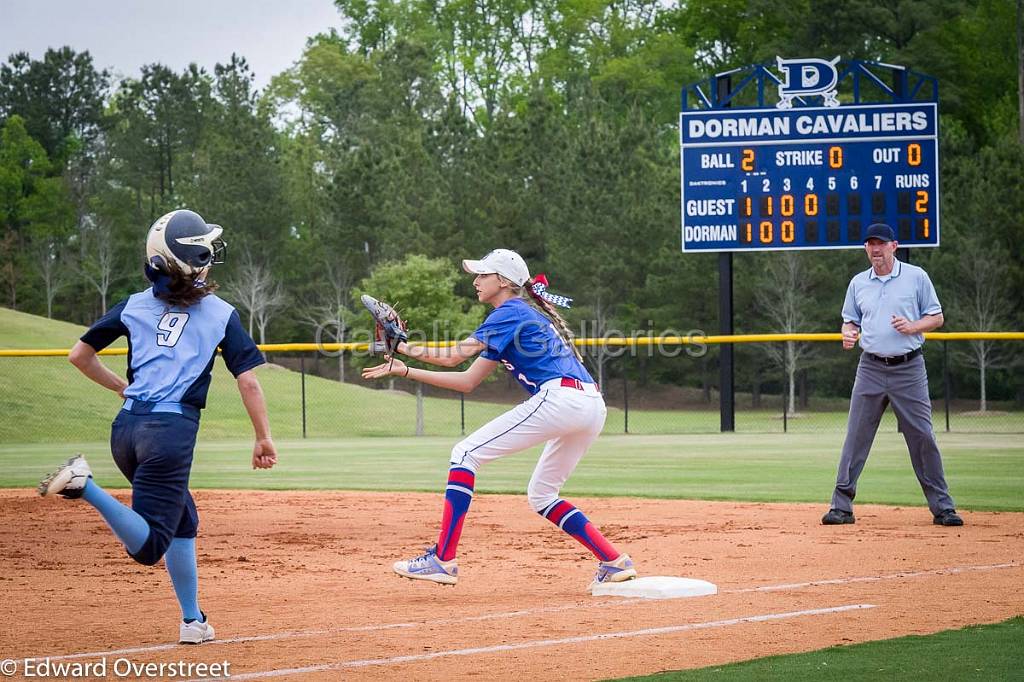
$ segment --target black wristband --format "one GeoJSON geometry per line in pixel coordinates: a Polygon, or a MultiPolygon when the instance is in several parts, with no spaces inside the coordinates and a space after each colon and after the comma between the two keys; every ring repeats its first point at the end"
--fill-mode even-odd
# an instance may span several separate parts
{"type": "Polygon", "coordinates": [[[404,378],[406,378],[409,376],[409,372],[411,368],[407,365],[406,367],[406,371],[404,375],[404,378]]]}

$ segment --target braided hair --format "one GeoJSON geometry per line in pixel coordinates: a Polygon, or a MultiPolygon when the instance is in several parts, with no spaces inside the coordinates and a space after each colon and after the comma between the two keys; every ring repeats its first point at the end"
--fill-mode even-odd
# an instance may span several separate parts
{"type": "Polygon", "coordinates": [[[564,318],[560,314],[552,303],[540,296],[534,289],[535,279],[531,278],[521,286],[516,287],[518,295],[529,303],[551,322],[555,330],[563,340],[567,347],[571,349],[578,361],[583,362],[583,357],[574,342],[575,337],[564,318]]]}

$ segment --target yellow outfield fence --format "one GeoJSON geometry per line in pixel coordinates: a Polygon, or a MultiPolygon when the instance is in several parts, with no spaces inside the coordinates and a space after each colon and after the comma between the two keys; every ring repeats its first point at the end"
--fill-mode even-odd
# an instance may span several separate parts
{"type": "MultiPolygon", "coordinates": [[[[578,338],[573,341],[577,347],[629,347],[699,345],[794,342],[838,342],[842,340],[841,333],[783,333],[720,335],[708,335],[578,338]]],[[[368,350],[369,343],[294,343],[258,344],[260,351],[271,353],[284,352],[362,352],[368,350]]],[[[1024,332],[929,332],[924,335],[926,340],[943,341],[1024,341],[1024,332]]],[[[67,356],[71,349],[0,349],[0,357],[36,357],[67,356]]],[[[457,341],[411,343],[428,347],[454,347],[457,341]]],[[[101,350],[99,355],[127,355],[126,347],[101,350]]]]}

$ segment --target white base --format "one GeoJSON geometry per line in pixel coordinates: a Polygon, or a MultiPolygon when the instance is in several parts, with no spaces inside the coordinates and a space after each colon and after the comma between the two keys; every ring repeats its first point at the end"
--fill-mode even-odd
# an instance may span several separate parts
{"type": "Polygon", "coordinates": [[[664,599],[702,596],[717,594],[717,585],[701,580],[677,577],[661,576],[648,576],[616,583],[606,583],[597,585],[592,588],[592,596],[614,596],[638,598],[664,599]]]}

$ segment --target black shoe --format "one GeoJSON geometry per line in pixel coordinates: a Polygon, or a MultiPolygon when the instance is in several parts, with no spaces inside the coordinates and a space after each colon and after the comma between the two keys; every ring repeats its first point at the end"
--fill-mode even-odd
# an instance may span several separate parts
{"type": "Polygon", "coordinates": [[[952,509],[948,509],[942,511],[933,517],[933,522],[935,525],[950,526],[963,526],[964,524],[963,519],[952,509]]]}
{"type": "Polygon", "coordinates": [[[855,524],[855,518],[852,512],[845,511],[837,509],[831,509],[822,517],[821,522],[824,525],[830,525],[855,524]]]}

